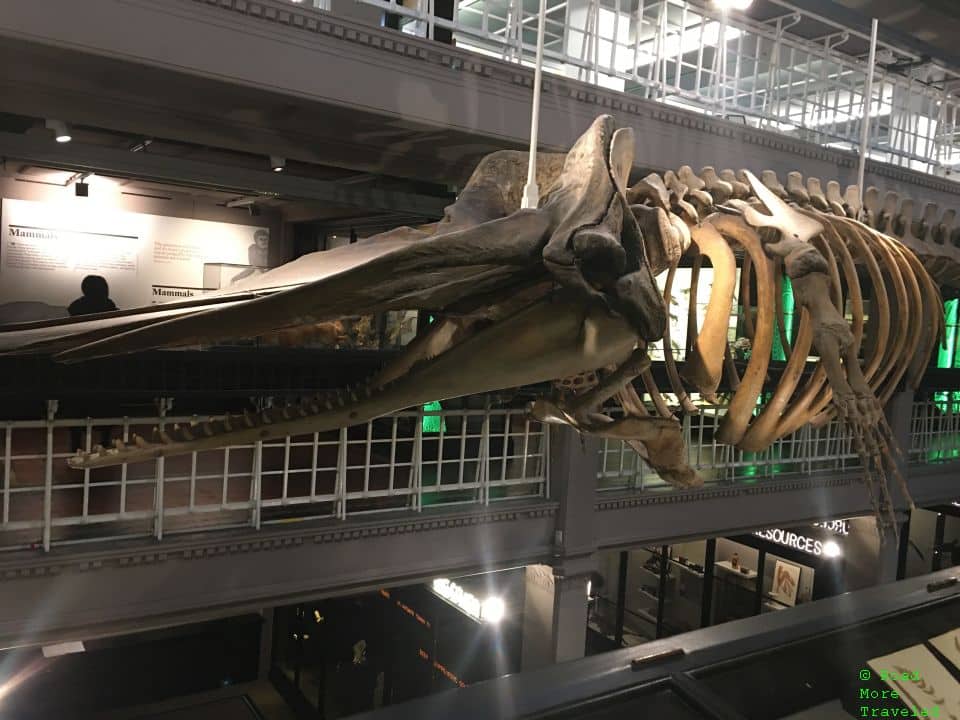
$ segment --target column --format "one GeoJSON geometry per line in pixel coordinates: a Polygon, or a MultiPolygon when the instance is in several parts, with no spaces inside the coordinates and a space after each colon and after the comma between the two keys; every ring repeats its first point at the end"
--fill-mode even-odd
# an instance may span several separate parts
{"type": "MultiPolygon", "coordinates": [[[[895,449],[891,448],[897,468],[901,475],[908,480],[908,456],[911,440],[910,432],[912,419],[914,395],[913,391],[900,391],[893,394],[885,409],[885,416],[901,453],[898,457],[895,449]]],[[[895,478],[889,476],[888,480],[895,509],[906,509],[909,505],[907,498],[903,497],[895,478]]]]}
{"type": "Polygon", "coordinates": [[[550,565],[533,565],[526,568],[526,587],[521,668],[526,670],[584,656],[585,649],[587,614],[587,587],[591,574],[596,568],[596,546],[594,530],[596,479],[599,466],[600,443],[597,439],[583,436],[567,426],[550,427],[550,497],[559,503],[556,519],[553,558],[550,565]]]}
{"type": "Polygon", "coordinates": [[[266,680],[268,679],[272,658],[274,608],[265,608],[260,611],[262,619],[260,638],[258,668],[258,680],[266,680]]]}
{"type": "Polygon", "coordinates": [[[568,564],[559,570],[565,574],[557,574],[556,568],[544,565],[527,566],[525,570],[525,596],[521,660],[521,671],[530,670],[556,663],[583,657],[586,643],[587,603],[588,582],[595,565],[595,557],[589,556],[579,560],[573,565],[568,564]]]}

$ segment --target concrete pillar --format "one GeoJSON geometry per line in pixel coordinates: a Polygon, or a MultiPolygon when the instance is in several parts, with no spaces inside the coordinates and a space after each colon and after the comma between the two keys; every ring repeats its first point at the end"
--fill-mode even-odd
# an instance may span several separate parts
{"type": "MultiPolygon", "coordinates": [[[[891,537],[878,547],[876,577],[876,584],[883,584],[897,581],[897,577],[900,555],[900,545],[897,538],[891,537]]],[[[896,525],[899,532],[903,533],[908,514],[902,511],[896,511],[896,525]]]]}
{"type": "MultiPolygon", "coordinates": [[[[893,394],[885,409],[886,418],[900,451],[899,455],[892,449],[897,469],[904,478],[908,480],[908,456],[911,440],[910,433],[913,408],[914,395],[913,391],[901,391],[893,394]]],[[[910,503],[908,499],[904,497],[895,478],[889,477],[889,481],[893,503],[895,509],[907,509],[910,503]]]]}
{"type": "MultiPolygon", "coordinates": [[[[521,670],[525,671],[564,661],[583,657],[586,643],[587,601],[587,585],[590,577],[589,570],[571,575],[557,575],[552,567],[544,565],[526,566],[525,581],[525,598],[521,658],[521,670]]],[[[593,558],[580,560],[581,569],[592,568],[593,558]]]]}
{"type": "MultiPolygon", "coordinates": [[[[843,540],[845,571],[844,591],[851,591],[876,585],[896,581],[899,553],[899,543],[891,535],[882,544],[877,533],[874,518],[870,516],[850,519],[850,533],[843,540]]],[[[906,519],[906,513],[897,512],[897,526],[902,527],[906,519]]]]}
{"type": "Polygon", "coordinates": [[[257,676],[259,680],[268,680],[272,657],[273,635],[274,608],[267,608],[260,611],[263,620],[261,627],[259,652],[258,667],[258,674],[257,676]]]}
{"type": "Polygon", "coordinates": [[[568,426],[551,426],[549,469],[550,475],[550,496],[560,504],[556,520],[555,555],[557,559],[592,554],[596,551],[594,525],[597,474],[599,470],[601,442],[596,438],[581,435],[568,426]]]}
{"type": "Polygon", "coordinates": [[[596,549],[594,527],[596,496],[596,479],[599,466],[600,443],[597,439],[583,436],[566,426],[552,426],[550,430],[550,497],[560,503],[555,524],[554,555],[551,565],[533,565],[526,568],[524,623],[520,668],[527,670],[583,656],[586,641],[587,601],[587,583],[596,566],[596,549]]]}

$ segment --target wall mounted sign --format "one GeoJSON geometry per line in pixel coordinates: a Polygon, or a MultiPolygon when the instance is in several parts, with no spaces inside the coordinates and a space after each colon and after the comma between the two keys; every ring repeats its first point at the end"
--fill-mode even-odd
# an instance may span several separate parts
{"type": "Polygon", "coordinates": [[[833,520],[815,523],[814,522],[813,527],[819,527],[835,534],[846,536],[850,534],[850,525],[849,520],[842,519],[844,520],[833,520]]]}
{"type": "Polygon", "coordinates": [[[254,226],[129,212],[94,203],[88,198],[68,198],[47,202],[3,199],[0,208],[0,318],[4,317],[4,306],[33,302],[62,310],[80,295],[80,282],[85,275],[97,274],[107,278],[112,298],[120,309],[185,298],[184,292],[192,291],[199,295],[204,287],[222,287],[226,282],[211,286],[205,283],[205,266],[231,264],[235,275],[260,262],[269,245],[269,229],[254,226]]]}
{"type": "Polygon", "coordinates": [[[829,540],[825,541],[820,539],[780,528],[770,528],[768,529],[755,531],[754,535],[766,540],[815,556],[837,557],[841,551],[837,541],[829,540]]]}

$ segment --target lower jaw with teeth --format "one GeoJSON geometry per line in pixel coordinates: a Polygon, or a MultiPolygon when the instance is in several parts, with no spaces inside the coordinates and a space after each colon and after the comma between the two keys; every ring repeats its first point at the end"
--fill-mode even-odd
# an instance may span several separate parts
{"type": "Polygon", "coordinates": [[[416,364],[406,373],[384,386],[366,388],[341,405],[329,395],[312,403],[332,407],[297,418],[297,411],[285,410],[292,419],[284,419],[282,408],[271,410],[268,418],[254,417],[245,422],[242,418],[216,422],[214,435],[202,438],[196,429],[190,431],[195,439],[145,443],[124,448],[79,454],[68,461],[73,468],[92,468],[142,461],[223,447],[329,430],[359,424],[390,413],[432,401],[535,384],[622,362],[637,345],[637,333],[623,320],[612,315],[598,303],[585,306],[578,301],[561,297],[540,301],[487,328],[478,331],[436,357],[416,364]]]}

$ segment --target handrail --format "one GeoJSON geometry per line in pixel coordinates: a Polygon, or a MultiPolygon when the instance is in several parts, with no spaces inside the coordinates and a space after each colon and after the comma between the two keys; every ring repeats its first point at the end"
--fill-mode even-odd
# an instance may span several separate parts
{"type": "Polygon", "coordinates": [[[501,500],[547,496],[547,457],[549,437],[544,426],[528,417],[522,408],[414,410],[391,414],[351,428],[257,442],[109,468],[72,470],[66,464],[71,444],[89,449],[107,435],[130,442],[134,433],[148,436],[157,425],[195,422],[197,418],[162,413],[156,416],[73,419],[55,418],[56,403],[51,403],[47,419],[0,422],[0,501],[0,550],[36,546],[49,550],[52,545],[150,534],[158,540],[169,534],[244,526],[260,529],[263,525],[318,518],[346,519],[372,513],[418,511],[430,505],[491,504],[501,500]]]}
{"type": "MultiPolygon", "coordinates": [[[[620,0],[605,4],[593,0],[575,8],[563,0],[548,0],[546,22],[551,41],[544,48],[544,71],[557,75],[581,78],[598,85],[712,115],[735,115],[755,126],[853,151],[858,149],[867,63],[861,58],[838,49],[852,38],[867,41],[868,34],[781,0],[769,0],[787,13],[761,22],[734,10],[724,19],[709,3],[686,0],[642,0],[633,11],[622,9],[620,0]],[[827,31],[812,39],[790,32],[791,18],[813,21],[827,31]]],[[[929,86],[912,75],[902,75],[878,66],[869,125],[870,158],[945,177],[960,155],[960,98],[946,90],[929,86]]],[[[405,33],[431,38],[436,27],[451,31],[459,48],[531,66],[536,48],[537,13],[525,10],[522,3],[496,4],[496,0],[458,1],[452,17],[437,16],[431,0],[419,0],[414,8],[382,0],[354,0],[401,18],[405,33]]],[[[877,45],[896,61],[919,63],[917,54],[883,41],[877,45]]],[[[960,77],[957,71],[931,63],[927,67],[950,79],[960,77]]]]}

